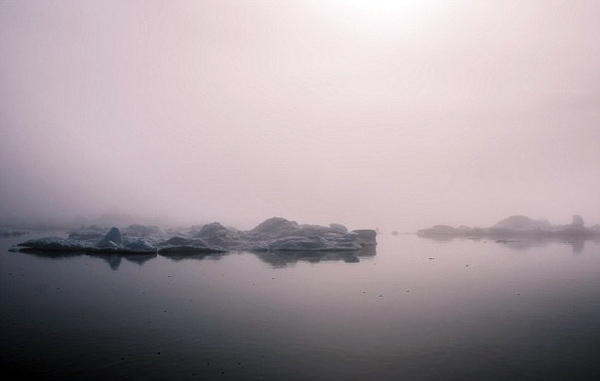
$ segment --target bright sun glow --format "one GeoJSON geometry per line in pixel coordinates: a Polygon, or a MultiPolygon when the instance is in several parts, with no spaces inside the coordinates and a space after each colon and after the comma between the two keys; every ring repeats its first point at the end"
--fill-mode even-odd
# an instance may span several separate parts
{"type": "Polygon", "coordinates": [[[424,30],[423,25],[436,22],[439,17],[446,11],[450,2],[441,0],[331,0],[311,3],[332,23],[343,28],[348,34],[366,37],[384,38],[397,36],[404,33],[411,33],[424,30]]]}
{"type": "Polygon", "coordinates": [[[374,14],[383,15],[390,13],[405,11],[419,10],[433,8],[440,5],[440,1],[424,0],[335,0],[336,6],[347,8],[348,10],[368,14],[374,14]]]}

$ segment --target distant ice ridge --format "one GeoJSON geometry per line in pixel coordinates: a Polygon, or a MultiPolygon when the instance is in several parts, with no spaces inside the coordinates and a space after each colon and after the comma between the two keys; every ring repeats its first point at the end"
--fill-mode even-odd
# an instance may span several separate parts
{"type": "Polygon", "coordinates": [[[509,238],[563,238],[568,239],[575,238],[580,239],[600,237],[600,226],[586,227],[582,217],[578,215],[573,215],[571,224],[559,225],[552,225],[546,220],[535,220],[525,216],[519,215],[513,215],[500,221],[493,226],[487,228],[469,227],[461,226],[456,228],[446,225],[437,225],[430,228],[419,230],[418,235],[425,237],[484,237],[504,239],[509,238]]]}
{"type": "Polygon", "coordinates": [[[17,245],[16,250],[29,251],[109,252],[126,254],[157,253],[162,255],[192,253],[205,253],[235,251],[275,252],[280,251],[313,251],[317,252],[334,251],[358,251],[367,246],[376,246],[376,231],[368,229],[348,231],[347,227],[336,223],[325,226],[301,224],[279,217],[274,217],[266,220],[254,228],[246,231],[224,226],[217,222],[207,224],[200,227],[193,227],[187,231],[167,233],[155,226],[133,225],[121,230],[115,227],[108,229],[96,226],[92,226],[68,232],[68,238],[50,237],[29,240],[17,245]]]}

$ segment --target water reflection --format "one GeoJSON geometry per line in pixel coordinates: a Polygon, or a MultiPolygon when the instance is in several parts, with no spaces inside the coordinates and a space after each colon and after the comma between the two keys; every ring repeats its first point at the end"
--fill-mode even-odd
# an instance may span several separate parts
{"type": "MultiPolygon", "coordinates": [[[[284,268],[292,265],[298,262],[308,262],[313,263],[338,261],[348,263],[359,263],[361,258],[372,257],[376,255],[376,246],[366,246],[359,251],[289,251],[267,252],[249,252],[274,268],[284,268]]],[[[75,252],[45,251],[26,249],[21,249],[19,252],[45,258],[49,258],[54,259],[86,255],[104,260],[109,265],[112,270],[118,270],[123,260],[126,260],[137,264],[141,266],[151,259],[158,257],[158,253],[142,254],[120,254],[75,252]]],[[[179,262],[188,260],[201,261],[208,259],[217,261],[226,256],[235,252],[210,252],[190,254],[184,253],[177,254],[160,255],[175,262],[179,262]]]]}
{"type": "Polygon", "coordinates": [[[123,256],[123,258],[129,261],[137,264],[141,266],[142,265],[146,262],[153,258],[157,258],[157,254],[131,254],[129,255],[123,256]]]}
{"type": "Polygon", "coordinates": [[[231,254],[227,252],[215,252],[211,253],[203,253],[187,254],[183,253],[179,254],[170,254],[167,256],[163,256],[175,262],[178,262],[186,260],[191,260],[200,261],[204,260],[208,258],[212,260],[219,260],[225,256],[231,254]]]}
{"type": "Polygon", "coordinates": [[[88,254],[84,252],[64,251],[46,251],[34,249],[24,248],[17,250],[13,248],[8,250],[9,251],[13,252],[29,254],[37,257],[46,258],[57,259],[69,257],[75,257],[84,255],[88,254]]]}
{"type": "Polygon", "coordinates": [[[109,265],[112,270],[118,270],[122,260],[123,255],[106,255],[100,254],[98,255],[93,255],[93,257],[96,257],[102,259],[109,265]]]}
{"type": "Polygon", "coordinates": [[[124,259],[130,262],[136,263],[141,266],[142,265],[149,260],[157,257],[157,254],[126,254],[128,255],[116,254],[95,253],[90,255],[92,257],[99,258],[105,261],[109,265],[112,270],[117,270],[121,264],[123,259],[124,259]]]}
{"type": "Polygon", "coordinates": [[[544,379],[593,380],[599,373],[599,285],[600,247],[586,241],[581,256],[570,255],[570,249],[582,242],[543,241],[497,242],[493,239],[461,240],[440,244],[410,236],[386,237],[377,246],[354,252],[279,252],[177,255],[97,255],[65,253],[7,253],[0,242],[0,262],[4,276],[0,276],[0,315],[0,358],[5,370],[44,379],[142,379],[314,380],[403,379],[428,381],[442,378],[468,380],[527,380],[544,379]],[[544,249],[517,252],[537,245],[549,245],[544,249]]]}
{"type": "MultiPolygon", "coordinates": [[[[572,238],[568,240],[556,238],[530,238],[508,239],[496,239],[476,237],[437,236],[419,236],[423,239],[444,243],[448,243],[454,241],[464,241],[469,240],[487,243],[493,243],[502,245],[517,251],[524,251],[535,248],[545,247],[549,245],[567,245],[571,246],[573,254],[579,254],[585,249],[585,244],[588,239],[577,237],[572,238]]],[[[599,240],[591,240],[596,243],[600,242],[599,240]]]]}
{"type": "Polygon", "coordinates": [[[133,263],[136,263],[141,266],[142,265],[149,260],[157,257],[157,253],[143,254],[118,254],[96,253],[77,252],[67,251],[44,251],[32,249],[25,249],[27,248],[16,251],[18,252],[42,258],[53,259],[58,259],[71,258],[81,256],[88,256],[104,260],[113,270],[118,270],[119,267],[123,259],[133,263]]]}
{"type": "Polygon", "coordinates": [[[274,268],[283,268],[291,266],[299,262],[308,262],[313,263],[339,261],[347,263],[359,263],[361,258],[376,256],[376,246],[365,246],[361,251],[335,251],[331,252],[321,251],[298,251],[260,252],[253,253],[264,262],[270,265],[274,268]]]}

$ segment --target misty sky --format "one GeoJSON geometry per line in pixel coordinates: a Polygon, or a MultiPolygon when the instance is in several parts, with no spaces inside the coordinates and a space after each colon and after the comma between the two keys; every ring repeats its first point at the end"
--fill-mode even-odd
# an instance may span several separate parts
{"type": "Polygon", "coordinates": [[[252,227],[268,217],[279,216],[305,223],[343,223],[352,228],[412,230],[438,224],[488,226],[509,215],[520,214],[566,224],[579,213],[589,226],[600,222],[600,1],[311,1],[44,1],[0,0],[0,223],[67,221],[79,215],[93,218],[103,213],[127,213],[146,220],[165,214],[174,222],[195,223],[218,221],[240,227],[252,227]]]}

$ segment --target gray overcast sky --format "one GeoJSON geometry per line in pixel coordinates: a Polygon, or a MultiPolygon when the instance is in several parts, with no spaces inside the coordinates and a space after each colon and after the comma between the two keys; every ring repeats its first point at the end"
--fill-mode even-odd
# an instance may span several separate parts
{"type": "Polygon", "coordinates": [[[573,214],[581,214],[589,226],[600,221],[600,1],[253,1],[49,1],[0,0],[0,223],[67,221],[80,214],[92,218],[102,213],[127,213],[143,219],[165,214],[178,223],[218,221],[247,228],[275,215],[306,223],[344,222],[348,227],[412,230],[436,224],[488,226],[509,215],[521,214],[567,224],[573,214]]]}

